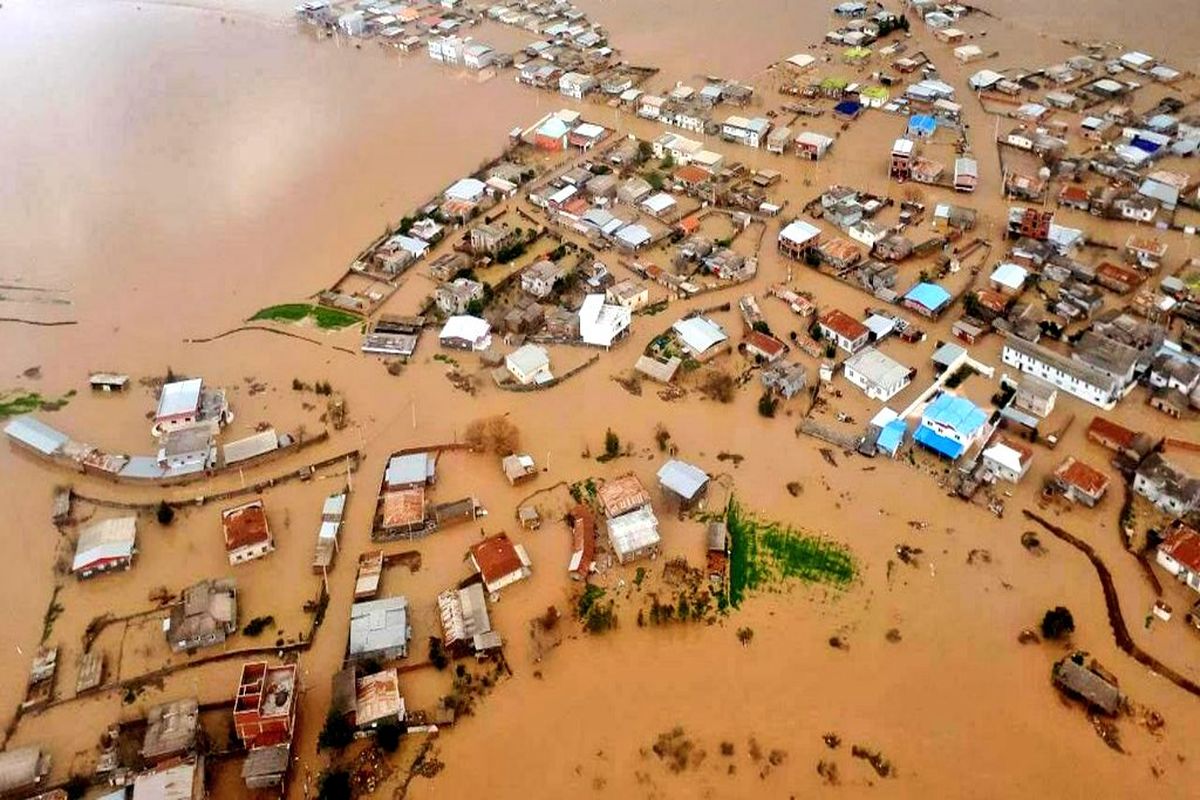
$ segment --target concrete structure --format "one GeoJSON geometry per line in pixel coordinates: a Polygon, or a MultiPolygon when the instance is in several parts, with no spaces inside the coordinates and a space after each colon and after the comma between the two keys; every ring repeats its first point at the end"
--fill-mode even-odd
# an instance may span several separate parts
{"type": "Polygon", "coordinates": [[[184,589],[180,600],[172,605],[163,629],[173,652],[189,651],[223,643],[230,634],[236,632],[238,616],[236,583],[233,578],[217,580],[206,580],[184,589]]]}
{"type": "Polygon", "coordinates": [[[545,348],[535,344],[525,344],[505,357],[505,366],[508,371],[519,384],[524,385],[548,383],[554,379],[550,369],[550,362],[549,355],[545,348]]]}
{"type": "Polygon", "coordinates": [[[1134,490],[1164,511],[1180,518],[1200,507],[1200,479],[1194,477],[1171,462],[1160,453],[1151,453],[1139,466],[1135,474],[1133,485],[1134,490]]]}
{"type": "Polygon", "coordinates": [[[618,305],[605,303],[605,294],[587,294],[578,312],[580,339],[586,344],[599,347],[609,348],[628,332],[632,320],[632,313],[629,308],[618,305]]]}
{"type": "Polygon", "coordinates": [[[232,566],[262,557],[274,551],[275,547],[267,518],[263,502],[260,498],[222,512],[222,525],[227,556],[232,566]]]}
{"type": "Polygon", "coordinates": [[[987,472],[998,479],[1017,484],[1028,470],[1032,461],[1033,451],[1028,447],[1020,442],[1008,439],[1000,439],[982,451],[982,462],[987,472]]]}
{"type": "Polygon", "coordinates": [[[1044,347],[1010,335],[1006,340],[1002,350],[1002,359],[1004,363],[1045,381],[1065,392],[1101,408],[1112,409],[1123,395],[1125,387],[1116,379],[1084,363],[1070,359],[1044,347]]]}
{"type": "Polygon", "coordinates": [[[1156,562],[1180,582],[1200,593],[1200,532],[1181,523],[1175,523],[1156,550],[1156,562]]]}
{"type": "Polygon", "coordinates": [[[506,587],[531,575],[531,562],[523,546],[519,544],[514,544],[504,533],[484,539],[470,548],[471,563],[479,574],[488,592],[494,595],[506,587]]]}
{"type": "Polygon", "coordinates": [[[488,349],[491,345],[491,327],[487,321],[477,317],[464,315],[450,317],[444,325],[439,335],[439,342],[444,347],[454,349],[480,351],[488,349]]]}
{"type": "Polygon", "coordinates": [[[839,309],[832,309],[819,317],[818,325],[823,337],[832,342],[841,349],[853,354],[868,344],[870,331],[864,324],[839,309]]]}
{"type": "Polygon", "coordinates": [[[906,367],[875,348],[871,347],[860,351],[849,357],[843,364],[843,373],[849,381],[864,391],[870,398],[885,402],[889,400],[910,384],[912,371],[906,367]]]}
{"type": "Polygon", "coordinates": [[[956,460],[985,435],[987,431],[988,416],[968,399],[944,392],[926,407],[914,436],[915,441],[941,456],[956,460]]]}
{"type": "Polygon", "coordinates": [[[1053,481],[1068,500],[1090,507],[1095,506],[1102,498],[1106,492],[1110,482],[1108,477],[1093,467],[1071,456],[1066,459],[1054,472],[1053,481]]]}

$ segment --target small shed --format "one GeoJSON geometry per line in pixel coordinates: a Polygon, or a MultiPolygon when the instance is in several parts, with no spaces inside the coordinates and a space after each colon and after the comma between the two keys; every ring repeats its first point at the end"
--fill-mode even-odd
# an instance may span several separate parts
{"type": "Polygon", "coordinates": [[[691,464],[677,460],[670,460],[661,467],[657,474],[660,484],[667,495],[677,500],[682,508],[688,508],[699,502],[706,493],[709,477],[703,470],[691,464]]]}

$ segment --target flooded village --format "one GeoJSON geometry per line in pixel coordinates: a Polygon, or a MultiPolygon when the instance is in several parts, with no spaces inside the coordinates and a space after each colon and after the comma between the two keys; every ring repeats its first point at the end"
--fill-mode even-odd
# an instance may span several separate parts
{"type": "Polygon", "coordinates": [[[113,4],[74,0],[61,10],[19,1],[0,9],[10,104],[29,111],[0,132],[7,153],[0,322],[0,428],[7,543],[19,562],[6,581],[0,798],[88,798],[545,796],[569,793],[617,797],[961,796],[1194,795],[1200,690],[1200,228],[1200,28],[1184,3],[1164,0],[1143,21],[1119,10],[1083,19],[1069,3],[909,1],[747,5],[530,0],[494,3],[331,0],[113,4]]]}

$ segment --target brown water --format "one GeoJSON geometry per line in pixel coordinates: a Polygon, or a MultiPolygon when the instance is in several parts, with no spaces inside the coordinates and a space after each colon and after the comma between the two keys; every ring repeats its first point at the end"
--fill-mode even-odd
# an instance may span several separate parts
{"type": "MultiPolygon", "coordinates": [[[[168,367],[232,388],[236,436],[263,422],[320,429],[320,398],[290,391],[291,378],[328,379],[346,394],[355,425],[311,454],[314,458],[365,445],[326,622],[301,662],[305,684],[294,798],[326,761],[314,747],[344,646],[354,560],[367,546],[375,486],[389,451],[454,438],[475,417],[507,411],[522,431],[523,447],[551,469],[529,488],[509,489],[490,456],[452,456],[443,461],[440,498],[476,493],[492,511],[482,528],[517,535],[533,557],[535,577],[506,591],[493,613],[515,674],[437,744],[444,772],[412,784],[412,796],[542,796],[582,792],[615,797],[806,796],[819,788],[818,759],[837,763],[844,791],[905,796],[1188,796],[1196,780],[1194,699],[1145,671],[1114,648],[1094,574],[1082,557],[1053,541],[1042,559],[1021,549],[1019,509],[1036,504],[1036,486],[1066,452],[1103,465],[1105,454],[1082,441],[1087,408],[1058,452],[1042,450],[1003,520],[944,497],[929,469],[849,459],[829,468],[812,441],[792,436],[793,418],[761,419],[753,386],[726,407],[692,397],[666,404],[650,388],[633,398],[609,379],[684,308],[638,320],[632,340],[563,387],[520,397],[485,388],[474,398],[451,388],[428,340],[402,377],[328,345],[356,346],[356,335],[308,332],[321,346],[250,332],[202,345],[182,341],[227,330],[263,305],[304,297],[327,285],[385,224],[500,149],[509,129],[561,104],[502,79],[480,85],[413,58],[315,40],[286,21],[289,3],[235,3],[229,12],[185,5],[79,2],[61,6],[17,2],[0,9],[0,99],[12,110],[0,127],[0,283],[52,289],[70,305],[29,302],[4,289],[0,316],[79,321],[75,327],[32,328],[4,323],[0,389],[25,385],[53,396],[82,386],[92,368],[160,376],[168,367]],[[594,640],[577,633],[536,663],[527,623],[551,604],[567,609],[569,535],[555,517],[566,497],[546,501],[547,524],[536,534],[515,534],[511,514],[524,494],[545,485],[634,469],[649,483],[661,460],[651,436],[661,421],[686,459],[729,476],[746,506],[848,543],[859,558],[862,579],[844,595],[802,588],[756,597],[720,625],[640,630],[632,619],[642,595],[622,600],[621,630],[594,640]],[[1074,610],[1076,642],[1116,672],[1129,696],[1166,716],[1166,731],[1154,737],[1129,718],[1120,723],[1126,755],[1106,749],[1079,710],[1059,702],[1046,676],[1061,647],[1016,645],[1016,634],[1060,602],[1074,610]],[[657,735],[678,725],[708,754],[699,766],[673,775],[648,750],[657,735]],[[612,426],[638,455],[603,466],[580,456],[612,426]],[[883,751],[897,775],[884,780],[847,752],[853,743],[883,751]],[[749,738],[787,755],[767,771],[749,755],[749,738]],[[919,568],[889,563],[901,542],[925,549],[919,568]],[[715,458],[722,450],[746,456],[736,469],[715,458]],[[988,549],[991,563],[966,564],[970,550],[988,549]],[[733,635],[743,625],[756,631],[748,648],[733,635]],[[819,737],[839,733],[844,745],[831,752],[819,737]],[[246,377],[271,387],[251,397],[246,377]],[[796,499],[783,486],[792,479],[805,487],[796,499]],[[850,649],[830,648],[831,635],[842,635],[850,649]],[[41,379],[19,377],[37,364],[41,379]]],[[[662,83],[710,72],[750,78],[778,57],[806,49],[828,26],[824,3],[705,4],[585,2],[633,62],[663,65],[662,83]]],[[[69,476],[0,447],[1,492],[9,521],[0,536],[19,561],[2,585],[0,708],[16,707],[52,588],[57,534],[48,519],[52,487],[69,476]]],[[[228,572],[219,540],[218,507],[190,509],[169,531],[143,520],[139,561],[132,572],[83,584],[65,581],[51,638],[63,646],[62,692],[70,693],[81,631],[94,616],[144,610],[150,590],[228,572]]],[[[341,478],[277,487],[265,495],[280,547],[268,560],[238,568],[244,618],[271,613],[288,639],[307,625],[300,605],[317,591],[308,567],[319,502],[341,478]]],[[[152,703],[192,692],[208,702],[229,696],[236,663],[181,673],[126,707],[117,696],[89,700],[22,720],[13,743],[44,742],[56,755],[56,778],[89,765],[101,728],[152,703]]],[[[1119,497],[1096,510],[1063,512],[1062,524],[1092,541],[1113,568],[1137,642],[1195,678],[1199,643],[1177,620],[1146,632],[1138,624],[1153,595],[1114,531],[1119,497]]],[[[788,162],[782,191],[795,205],[835,178],[884,192],[882,154],[903,123],[886,118],[851,128],[820,168],[788,162]]],[[[479,532],[467,525],[422,542],[423,570],[388,572],[383,592],[406,593],[415,607],[414,661],[435,629],[433,597],[469,572],[461,558],[479,532]]],[[[148,453],[151,392],[140,387],[123,397],[77,397],[49,419],[71,433],[113,449],[148,453]]],[[[1067,52],[1053,37],[1031,39],[1023,22],[974,20],[968,25],[1047,60],[1067,52]]],[[[104,498],[181,499],[238,485],[237,475],[201,487],[137,491],[74,478],[76,489],[104,498]]],[[[165,663],[153,627],[126,632],[122,677],[165,663]]],[[[1143,49],[1195,59],[1195,30],[1153,22],[1143,49]]],[[[662,514],[666,552],[701,559],[701,527],[662,514]]],[[[427,708],[447,689],[447,677],[423,671],[404,678],[410,707],[427,708]]],[[[864,298],[830,281],[805,277],[822,302],[858,309],[864,298]]],[[[884,347],[927,378],[935,330],[925,345],[884,347]]],[[[411,312],[431,284],[413,274],[388,309],[411,312]]],[[[1040,3],[1036,24],[1068,23],[1074,4],[1040,3]]],[[[768,251],[752,291],[782,278],[786,267],[768,251]]],[[[835,405],[864,420],[871,409],[852,388],[835,405]]],[[[1133,401],[1118,416],[1140,427],[1162,424],[1133,401]]],[[[798,327],[773,300],[762,304],[777,332],[798,327]]],[[[972,200],[994,221],[1004,208],[987,188],[972,200]]],[[[995,186],[999,168],[989,148],[980,152],[985,188],[995,186]]],[[[924,43],[958,83],[970,72],[950,66],[946,46],[924,43]]],[[[222,770],[215,796],[239,796],[236,775],[222,770]]],[[[756,167],[780,161],[712,144],[756,167]]],[[[1122,29],[1102,16],[1083,35],[1113,35],[1122,29]]],[[[592,113],[645,136],[657,127],[592,113]]],[[[988,132],[992,121],[970,106],[972,127],[988,132]]],[[[310,459],[307,454],[255,474],[271,474],[310,459]]],[[[120,633],[110,629],[99,644],[115,653],[120,633]]],[[[967,393],[985,399],[991,390],[973,378],[967,393]]],[[[977,354],[998,364],[996,341],[977,354]]]]}

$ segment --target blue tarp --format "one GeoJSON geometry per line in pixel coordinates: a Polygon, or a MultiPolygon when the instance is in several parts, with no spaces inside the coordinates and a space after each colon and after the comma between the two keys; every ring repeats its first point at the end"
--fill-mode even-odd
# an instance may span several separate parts
{"type": "Polygon", "coordinates": [[[893,457],[903,443],[907,428],[906,423],[901,419],[896,419],[884,426],[878,436],[876,442],[877,448],[884,451],[893,457]]]}
{"type": "Polygon", "coordinates": [[[947,437],[941,436],[931,429],[924,426],[919,426],[914,435],[914,441],[936,452],[940,455],[953,459],[957,459],[965,449],[963,445],[947,437]]]}
{"type": "Polygon", "coordinates": [[[908,134],[927,138],[932,136],[935,132],[937,127],[937,122],[935,118],[929,115],[919,114],[910,118],[908,125],[908,134]]]}
{"type": "Polygon", "coordinates": [[[834,112],[842,116],[855,117],[860,114],[863,108],[862,104],[855,101],[843,101],[835,105],[834,112]]]}
{"type": "Polygon", "coordinates": [[[1150,154],[1154,154],[1162,147],[1157,143],[1139,136],[1135,136],[1132,140],[1130,144],[1136,148],[1150,154]]]}

